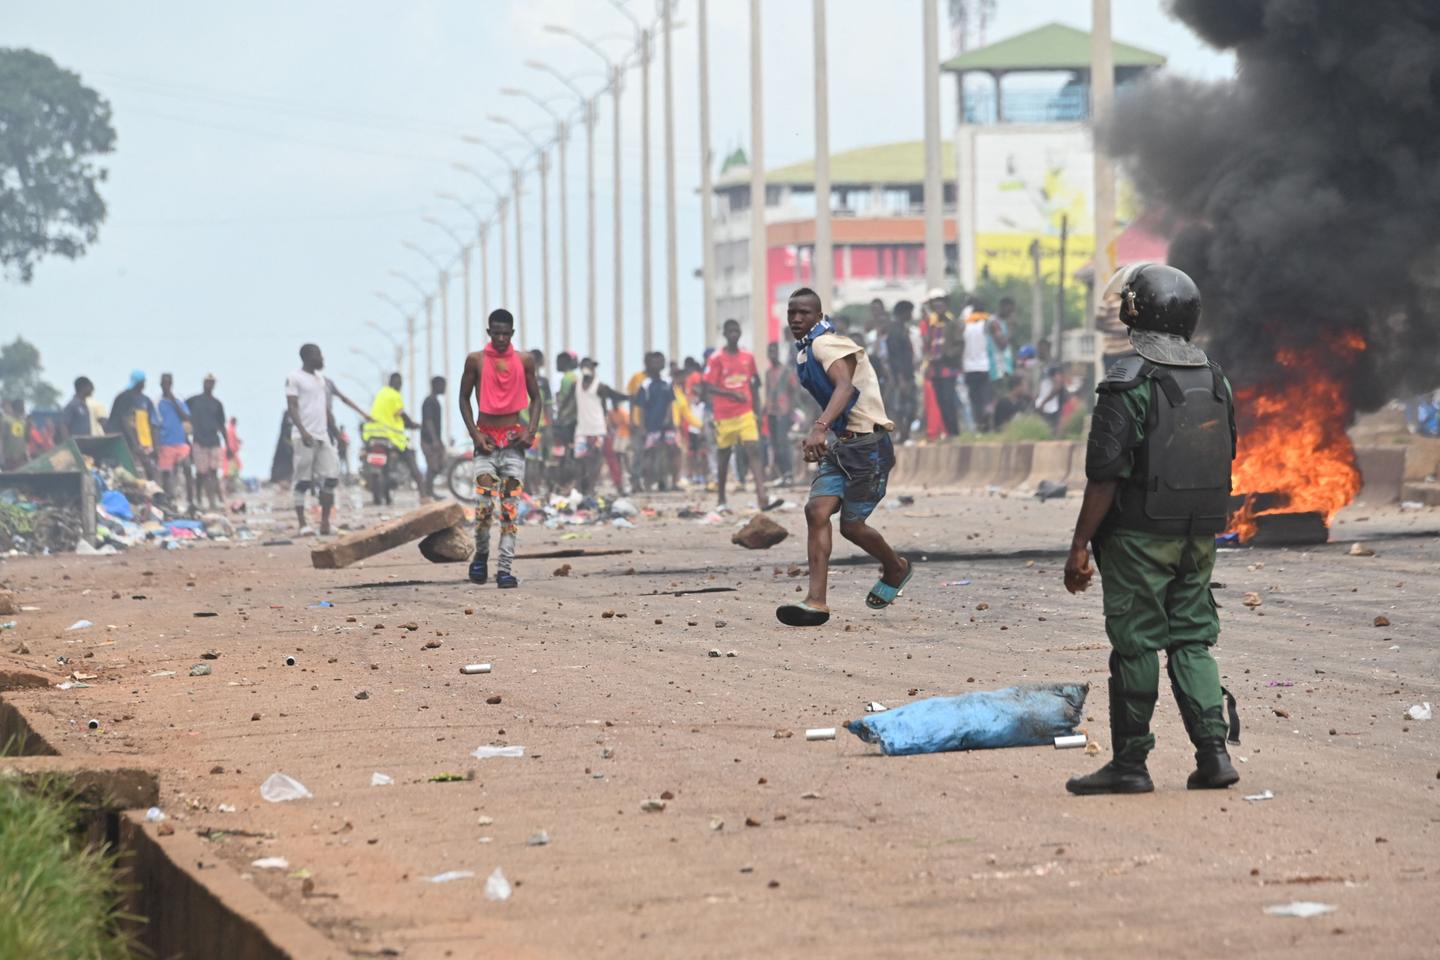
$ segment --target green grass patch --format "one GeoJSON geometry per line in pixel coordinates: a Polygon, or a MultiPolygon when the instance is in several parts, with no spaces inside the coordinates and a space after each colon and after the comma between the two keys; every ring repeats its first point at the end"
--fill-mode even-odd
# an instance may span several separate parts
{"type": "Polygon", "coordinates": [[[1050,427],[1041,416],[1033,414],[1020,414],[1011,419],[996,436],[1004,442],[1026,442],[1047,441],[1054,438],[1050,427]]]}
{"type": "Polygon", "coordinates": [[[0,957],[65,960],[130,960],[135,956],[131,939],[122,927],[121,892],[112,855],[88,847],[77,829],[78,814],[54,782],[32,789],[13,782],[0,782],[0,957]]]}

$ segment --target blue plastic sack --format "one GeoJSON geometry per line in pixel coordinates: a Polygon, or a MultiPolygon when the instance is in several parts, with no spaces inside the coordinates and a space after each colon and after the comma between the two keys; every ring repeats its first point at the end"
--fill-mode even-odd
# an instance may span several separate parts
{"type": "Polygon", "coordinates": [[[1081,717],[1089,685],[1082,683],[1057,683],[1019,686],[956,696],[929,698],[849,722],[846,728],[865,742],[879,744],[885,756],[1051,744],[1056,736],[1072,735],[1081,717]]]}
{"type": "Polygon", "coordinates": [[[132,508],[128,500],[122,492],[114,490],[103,492],[100,504],[106,512],[112,516],[122,520],[132,520],[134,516],[132,508]]]}

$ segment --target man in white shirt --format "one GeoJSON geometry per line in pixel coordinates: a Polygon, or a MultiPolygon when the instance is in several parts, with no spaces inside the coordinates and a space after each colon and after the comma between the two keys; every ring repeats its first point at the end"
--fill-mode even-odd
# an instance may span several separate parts
{"type": "Polygon", "coordinates": [[[993,424],[993,392],[991,387],[989,337],[990,315],[983,304],[976,304],[964,317],[963,340],[963,373],[972,415],[977,432],[991,432],[993,424]]]}
{"type": "Polygon", "coordinates": [[[301,535],[312,533],[305,520],[306,495],[312,488],[316,491],[322,510],[320,533],[327,536],[331,531],[330,518],[340,471],[339,459],[333,439],[336,433],[330,402],[331,395],[337,396],[368,422],[368,414],[336,389],[320,372],[325,364],[318,345],[307,343],[300,348],[301,367],[286,378],[285,391],[292,428],[291,440],[294,451],[294,502],[301,535]]]}

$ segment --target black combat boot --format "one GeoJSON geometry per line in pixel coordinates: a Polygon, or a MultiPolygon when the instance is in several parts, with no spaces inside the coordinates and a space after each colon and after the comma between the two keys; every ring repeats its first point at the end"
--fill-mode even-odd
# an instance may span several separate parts
{"type": "Polygon", "coordinates": [[[1240,776],[1231,763],[1224,740],[1219,738],[1205,740],[1198,744],[1195,754],[1197,769],[1188,776],[1187,789],[1224,789],[1238,782],[1240,776]]]}
{"type": "Polygon", "coordinates": [[[1094,773],[1087,776],[1070,778],[1065,785],[1068,792],[1078,795],[1115,794],[1133,794],[1154,792],[1154,785],[1143,760],[1137,764],[1127,763],[1117,758],[1111,761],[1094,773]]]}

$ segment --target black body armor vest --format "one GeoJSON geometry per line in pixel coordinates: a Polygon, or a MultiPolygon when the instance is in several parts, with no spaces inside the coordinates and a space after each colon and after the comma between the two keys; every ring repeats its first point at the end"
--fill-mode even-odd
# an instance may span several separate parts
{"type": "Polygon", "coordinates": [[[1108,522],[1122,528],[1169,536],[1212,536],[1223,532],[1228,518],[1231,483],[1231,465],[1235,452],[1234,406],[1218,366],[1184,367],[1157,364],[1139,357],[1126,359],[1138,368],[1128,383],[1107,382],[1109,389],[1149,389],[1151,393],[1143,440],[1136,453],[1132,476],[1121,484],[1108,522]]]}

